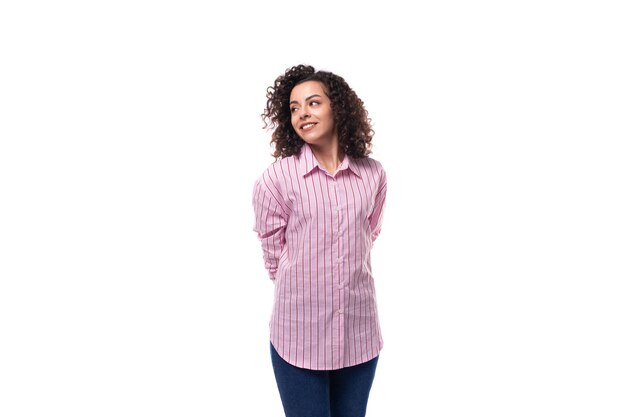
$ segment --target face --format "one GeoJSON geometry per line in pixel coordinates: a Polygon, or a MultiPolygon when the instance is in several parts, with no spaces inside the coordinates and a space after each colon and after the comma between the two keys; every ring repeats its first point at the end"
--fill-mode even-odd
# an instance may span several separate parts
{"type": "Polygon", "coordinates": [[[291,123],[298,136],[306,142],[312,145],[319,146],[326,145],[337,139],[334,123],[330,100],[324,90],[324,85],[318,81],[307,81],[295,86],[291,91],[290,98],[291,123]]]}

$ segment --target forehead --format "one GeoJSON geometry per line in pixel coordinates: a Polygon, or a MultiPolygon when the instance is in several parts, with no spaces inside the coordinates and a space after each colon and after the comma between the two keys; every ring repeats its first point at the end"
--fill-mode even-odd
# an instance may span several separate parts
{"type": "Polygon", "coordinates": [[[312,80],[310,81],[306,81],[293,87],[290,96],[290,100],[303,100],[312,95],[317,94],[321,95],[322,97],[326,96],[324,89],[324,85],[319,81],[312,80]]]}

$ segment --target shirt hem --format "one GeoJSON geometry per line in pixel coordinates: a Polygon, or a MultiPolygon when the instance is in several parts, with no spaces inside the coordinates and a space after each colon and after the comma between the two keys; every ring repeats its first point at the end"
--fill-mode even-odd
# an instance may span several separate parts
{"type": "Polygon", "coordinates": [[[330,368],[322,367],[305,367],[298,365],[287,359],[285,353],[281,349],[279,350],[271,335],[270,336],[270,342],[280,357],[286,362],[295,367],[302,369],[312,370],[319,371],[326,371],[337,370],[359,365],[367,362],[373,359],[379,355],[384,345],[382,341],[379,342],[379,346],[372,354],[367,356],[364,360],[358,361],[355,363],[351,364],[341,367],[328,367],[330,368]]]}

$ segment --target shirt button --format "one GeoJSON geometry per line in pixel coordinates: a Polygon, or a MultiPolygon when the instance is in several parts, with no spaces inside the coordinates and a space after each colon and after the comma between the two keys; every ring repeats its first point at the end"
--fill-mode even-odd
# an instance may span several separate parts
{"type": "Polygon", "coordinates": [[[338,314],[342,314],[343,312],[344,311],[340,309],[338,310],[337,311],[338,314]]]}

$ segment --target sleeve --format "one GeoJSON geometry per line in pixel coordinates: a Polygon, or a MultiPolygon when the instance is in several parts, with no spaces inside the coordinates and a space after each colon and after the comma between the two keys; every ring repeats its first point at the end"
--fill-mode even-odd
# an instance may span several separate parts
{"type": "Polygon", "coordinates": [[[279,197],[277,192],[272,192],[265,182],[268,179],[262,175],[254,184],[253,195],[253,203],[255,218],[253,230],[256,232],[261,243],[264,262],[269,275],[270,279],[274,281],[280,256],[285,243],[285,228],[287,224],[287,217],[277,200],[279,197]]]}
{"type": "Polygon", "coordinates": [[[385,210],[386,202],[387,181],[386,174],[385,170],[381,167],[381,175],[378,189],[377,193],[375,197],[373,209],[371,214],[368,219],[370,223],[370,227],[372,232],[372,242],[375,241],[379,234],[380,234],[383,216],[385,210]]]}

